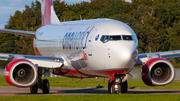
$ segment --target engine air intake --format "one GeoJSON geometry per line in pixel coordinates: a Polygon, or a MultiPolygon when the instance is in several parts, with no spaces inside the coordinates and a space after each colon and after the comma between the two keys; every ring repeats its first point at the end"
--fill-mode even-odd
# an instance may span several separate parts
{"type": "Polygon", "coordinates": [[[14,80],[18,83],[25,84],[29,83],[33,78],[34,74],[33,69],[27,64],[22,64],[18,65],[14,70],[13,75],[14,80]]]}
{"type": "Polygon", "coordinates": [[[143,65],[142,70],[142,77],[143,81],[146,85],[153,86],[163,86],[168,84],[172,82],[173,81],[175,76],[174,69],[173,65],[167,60],[162,58],[155,58],[150,60],[145,64],[143,65]]]}
{"type": "Polygon", "coordinates": [[[37,68],[31,61],[24,59],[17,59],[12,61],[6,66],[5,73],[5,80],[8,84],[13,85],[19,87],[30,87],[34,85],[37,81],[38,74],[37,72],[37,68]]]}
{"type": "Polygon", "coordinates": [[[151,77],[155,82],[159,82],[160,83],[164,82],[168,80],[171,74],[171,72],[170,68],[167,64],[163,63],[159,63],[155,64],[152,68],[151,73],[151,77]]]}

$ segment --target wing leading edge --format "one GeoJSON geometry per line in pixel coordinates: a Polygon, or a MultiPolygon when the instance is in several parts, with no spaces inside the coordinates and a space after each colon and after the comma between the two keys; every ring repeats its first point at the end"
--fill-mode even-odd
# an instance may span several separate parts
{"type": "Polygon", "coordinates": [[[174,50],[176,51],[172,51],[158,52],[152,53],[138,54],[138,60],[135,65],[141,65],[145,63],[149,60],[153,58],[167,58],[165,59],[170,58],[180,57],[180,50],[174,50]]]}
{"type": "Polygon", "coordinates": [[[64,62],[65,61],[61,58],[53,57],[39,56],[27,55],[23,55],[9,54],[0,54],[0,60],[9,61],[11,61],[17,59],[25,59],[31,61],[32,63],[38,67],[51,68],[58,68],[62,66],[63,66],[64,62]]]}
{"type": "Polygon", "coordinates": [[[30,31],[26,31],[14,30],[4,29],[0,29],[0,32],[8,33],[13,34],[19,35],[28,36],[34,37],[35,36],[35,32],[30,31]]]}

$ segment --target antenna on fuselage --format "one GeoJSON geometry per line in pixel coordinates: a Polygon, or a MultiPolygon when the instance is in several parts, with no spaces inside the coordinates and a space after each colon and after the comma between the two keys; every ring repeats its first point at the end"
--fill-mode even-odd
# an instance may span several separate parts
{"type": "Polygon", "coordinates": [[[82,20],[81,14],[80,16],[80,20],[82,20]]]}

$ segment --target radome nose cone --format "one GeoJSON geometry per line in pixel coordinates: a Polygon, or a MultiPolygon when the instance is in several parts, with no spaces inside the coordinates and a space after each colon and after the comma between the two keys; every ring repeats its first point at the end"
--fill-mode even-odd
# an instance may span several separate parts
{"type": "Polygon", "coordinates": [[[127,49],[125,50],[121,53],[119,53],[120,57],[123,58],[124,61],[129,61],[131,59],[132,53],[130,50],[127,49]]]}
{"type": "Polygon", "coordinates": [[[105,67],[108,68],[116,70],[120,70],[129,71],[134,67],[133,55],[135,47],[134,48],[134,43],[129,41],[120,41],[118,42],[112,42],[112,44],[108,46],[110,48],[109,53],[110,53],[110,57],[106,63],[105,62],[105,67]]]}
{"type": "Polygon", "coordinates": [[[133,68],[134,64],[133,56],[134,50],[135,49],[133,43],[127,42],[128,43],[121,44],[121,48],[120,46],[118,50],[114,50],[116,51],[116,56],[117,54],[116,58],[117,58],[119,62],[118,65],[119,63],[119,68],[129,70],[133,68]]]}
{"type": "Polygon", "coordinates": [[[132,60],[132,52],[129,50],[124,50],[124,52],[119,54],[120,57],[122,61],[121,62],[121,67],[123,68],[127,68],[127,69],[132,67],[132,63],[133,65],[132,60]]]}

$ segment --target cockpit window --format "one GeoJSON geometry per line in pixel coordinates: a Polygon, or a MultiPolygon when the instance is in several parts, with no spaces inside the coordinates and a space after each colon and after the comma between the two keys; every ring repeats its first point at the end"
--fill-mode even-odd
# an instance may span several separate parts
{"type": "Polygon", "coordinates": [[[109,41],[109,35],[102,35],[101,40],[104,44],[105,43],[109,41]]]}
{"type": "Polygon", "coordinates": [[[108,40],[112,41],[115,40],[113,41],[120,40],[121,40],[121,36],[119,35],[115,36],[110,36],[110,39],[108,40]]]}
{"type": "Polygon", "coordinates": [[[130,35],[123,35],[123,40],[129,40],[129,41],[133,40],[132,36],[130,35]]]}
{"type": "Polygon", "coordinates": [[[119,35],[115,35],[111,36],[107,35],[102,35],[101,40],[104,44],[105,43],[109,41],[114,41],[121,40],[121,36],[119,35]]]}
{"type": "Polygon", "coordinates": [[[122,37],[121,39],[121,35],[110,35],[112,36],[106,35],[102,35],[101,40],[100,38],[101,42],[105,43],[109,41],[115,41],[122,40],[123,37],[123,40],[128,41],[133,41],[133,37],[130,35],[122,35],[122,37]]]}

